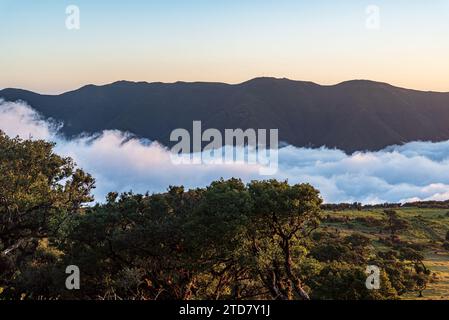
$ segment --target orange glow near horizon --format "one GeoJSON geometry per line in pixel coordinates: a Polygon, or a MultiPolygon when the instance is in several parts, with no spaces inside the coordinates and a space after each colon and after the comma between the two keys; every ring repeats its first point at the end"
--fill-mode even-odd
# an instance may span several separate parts
{"type": "Polygon", "coordinates": [[[110,2],[78,0],[81,16],[81,28],[75,31],[67,30],[64,22],[66,18],[65,4],[48,1],[38,2],[30,0],[0,0],[0,88],[20,88],[43,93],[54,94],[73,90],[88,84],[100,85],[122,80],[155,82],[198,81],[238,83],[262,76],[308,81],[329,85],[355,79],[364,79],[389,83],[400,87],[428,91],[449,92],[449,0],[420,1],[416,0],[376,0],[379,10],[379,28],[373,30],[367,27],[369,2],[350,0],[342,2],[323,0],[312,1],[290,0],[271,1],[261,0],[211,2],[196,0],[188,5],[182,1],[150,1],[110,2]]]}

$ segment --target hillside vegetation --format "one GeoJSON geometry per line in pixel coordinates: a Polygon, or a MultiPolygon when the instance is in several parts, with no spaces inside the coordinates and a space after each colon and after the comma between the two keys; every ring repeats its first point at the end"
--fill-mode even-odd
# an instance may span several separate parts
{"type": "Polygon", "coordinates": [[[318,190],[308,184],[291,185],[284,181],[256,181],[246,184],[237,179],[215,181],[205,188],[186,190],[181,186],[170,186],[165,193],[154,194],[110,193],[104,203],[93,205],[90,194],[94,186],[93,178],[75,165],[70,158],[62,158],[53,152],[53,144],[42,141],[11,139],[0,132],[0,280],[0,299],[140,299],[144,300],[253,299],[342,299],[347,300],[370,299],[448,299],[449,219],[446,209],[401,208],[396,205],[367,209],[357,204],[346,210],[330,210],[331,206],[323,206],[318,190]],[[81,271],[80,287],[72,290],[66,286],[67,266],[75,266],[81,271]],[[367,286],[367,266],[377,266],[380,286],[374,289],[367,286]]]}
{"type": "MultiPolygon", "coordinates": [[[[394,209],[402,219],[408,222],[409,227],[401,232],[398,236],[400,240],[419,250],[424,257],[423,262],[430,269],[432,276],[427,288],[423,292],[423,297],[419,298],[416,294],[406,294],[401,298],[408,299],[430,299],[437,300],[441,299],[445,300],[449,300],[449,254],[447,237],[449,230],[449,208],[430,208],[407,207],[394,209]]],[[[384,208],[376,209],[347,210],[337,211],[326,211],[325,215],[328,217],[322,224],[323,228],[336,231],[341,235],[348,235],[356,233],[362,234],[370,239],[371,243],[377,250],[381,251],[390,250],[383,240],[388,237],[388,233],[382,226],[382,222],[385,218],[384,208]]],[[[438,206],[438,203],[434,203],[433,206],[438,206]]]]}

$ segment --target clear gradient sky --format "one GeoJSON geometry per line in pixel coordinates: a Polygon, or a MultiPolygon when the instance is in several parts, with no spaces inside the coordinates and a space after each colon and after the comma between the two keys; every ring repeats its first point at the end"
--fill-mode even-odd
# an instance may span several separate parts
{"type": "Polygon", "coordinates": [[[108,0],[0,0],[0,87],[18,87],[45,93],[56,93],[73,89],[89,83],[102,84],[124,79],[135,81],[214,81],[237,83],[259,76],[270,76],[312,81],[322,84],[332,84],[351,79],[368,79],[387,82],[400,86],[424,90],[449,91],[449,0],[253,0],[108,0]],[[81,29],[75,32],[65,28],[66,5],[78,5],[81,15],[81,29]],[[367,5],[377,5],[380,9],[380,29],[366,29],[367,5]]]}

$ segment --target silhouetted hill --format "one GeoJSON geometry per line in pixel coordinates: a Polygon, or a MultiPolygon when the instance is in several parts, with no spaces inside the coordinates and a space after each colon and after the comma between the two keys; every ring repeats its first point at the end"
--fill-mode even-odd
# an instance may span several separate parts
{"type": "Polygon", "coordinates": [[[314,83],[271,78],[257,78],[237,85],[198,82],[194,83],[177,82],[171,84],[121,81],[102,86],[89,85],[60,95],[42,95],[18,89],[7,89],[0,91],[0,97],[10,101],[23,100],[46,116],[61,120],[65,123],[62,131],[70,136],[84,132],[93,133],[106,129],[118,129],[132,132],[140,136],[168,144],[170,132],[176,128],[191,129],[193,120],[201,120],[204,128],[216,128],[222,130],[226,128],[278,128],[281,140],[297,146],[321,146],[336,147],[349,152],[357,150],[377,150],[389,145],[418,140],[440,141],[449,139],[449,93],[423,92],[395,87],[388,84],[362,80],[350,81],[331,86],[322,86],[314,83]]]}

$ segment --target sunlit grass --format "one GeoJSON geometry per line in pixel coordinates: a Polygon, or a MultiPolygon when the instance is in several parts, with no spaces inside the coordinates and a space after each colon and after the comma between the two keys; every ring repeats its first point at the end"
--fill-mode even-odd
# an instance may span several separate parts
{"type": "MultiPolygon", "coordinates": [[[[431,270],[434,279],[423,292],[424,298],[418,298],[418,293],[413,293],[403,296],[402,299],[443,300],[449,300],[449,251],[443,249],[442,245],[444,241],[446,234],[449,230],[449,209],[444,209],[401,208],[396,210],[403,219],[407,220],[410,224],[410,228],[399,235],[401,240],[410,243],[423,245],[425,249],[422,253],[425,257],[424,264],[431,270]]],[[[388,235],[382,227],[374,226],[364,223],[363,219],[370,217],[378,221],[384,219],[383,209],[363,209],[365,210],[326,211],[325,216],[329,216],[333,218],[344,218],[344,221],[332,222],[324,222],[323,225],[331,230],[336,229],[343,235],[348,235],[355,232],[361,233],[370,238],[374,247],[378,250],[386,250],[389,248],[377,240],[388,235]]]]}

